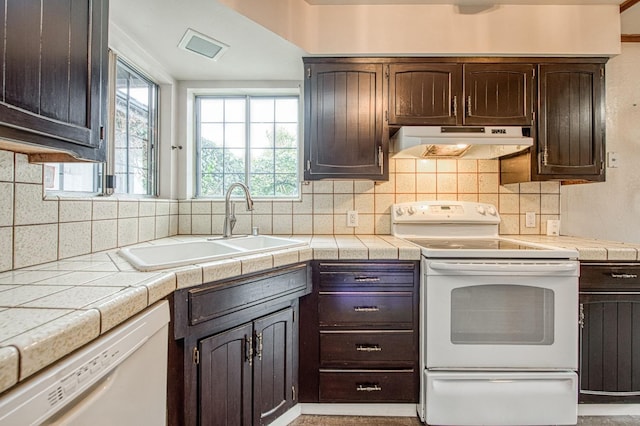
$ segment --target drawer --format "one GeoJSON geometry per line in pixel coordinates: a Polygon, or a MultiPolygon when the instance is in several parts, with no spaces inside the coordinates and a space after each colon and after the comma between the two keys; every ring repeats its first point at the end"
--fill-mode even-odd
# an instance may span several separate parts
{"type": "Polygon", "coordinates": [[[394,371],[374,370],[350,370],[346,371],[326,370],[320,372],[319,387],[319,402],[417,402],[414,370],[398,370],[394,371]]]}
{"type": "Polygon", "coordinates": [[[410,262],[398,263],[343,263],[321,262],[317,267],[320,290],[345,289],[350,289],[361,290],[368,288],[381,292],[381,288],[388,288],[389,292],[399,287],[412,288],[414,287],[416,265],[410,262]]]}
{"type": "Polygon", "coordinates": [[[188,291],[188,306],[189,324],[194,325],[250,308],[263,303],[290,295],[297,297],[307,292],[308,282],[308,266],[304,263],[275,272],[270,272],[249,278],[243,278],[202,286],[188,291]]]}
{"type": "Polygon", "coordinates": [[[414,331],[407,331],[396,330],[387,332],[382,331],[366,332],[320,332],[320,362],[323,367],[351,367],[368,365],[372,364],[387,367],[393,366],[398,367],[412,367],[417,360],[414,344],[414,331]]]}
{"type": "Polygon", "coordinates": [[[580,272],[580,291],[640,291],[640,263],[581,263],[580,272]]]}
{"type": "Polygon", "coordinates": [[[406,292],[369,292],[365,293],[355,292],[320,292],[318,306],[319,326],[344,327],[385,327],[409,329],[413,328],[414,309],[413,294],[406,292]]]}

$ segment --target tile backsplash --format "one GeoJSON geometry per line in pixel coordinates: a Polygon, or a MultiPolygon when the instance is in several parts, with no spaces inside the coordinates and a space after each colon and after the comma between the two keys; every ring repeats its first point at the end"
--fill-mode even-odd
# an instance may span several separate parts
{"type": "MultiPolygon", "coordinates": [[[[252,213],[246,212],[243,204],[239,203],[236,208],[237,223],[234,232],[241,234],[250,232],[253,225],[258,227],[263,234],[390,234],[390,208],[395,203],[426,200],[455,200],[484,202],[494,204],[502,216],[500,234],[546,234],[546,220],[559,218],[560,193],[558,182],[535,182],[500,186],[499,181],[499,160],[448,160],[391,159],[389,181],[377,183],[371,181],[345,180],[307,182],[302,185],[302,196],[300,201],[256,201],[252,213]],[[346,213],[349,209],[358,211],[358,228],[346,227],[346,213]],[[525,228],[525,212],[536,212],[535,228],[525,228]]],[[[179,200],[179,234],[222,234],[224,214],[224,201],[200,200],[179,200]]]]}
{"type": "MultiPolygon", "coordinates": [[[[246,212],[242,202],[236,205],[237,222],[234,232],[238,234],[249,233],[254,225],[264,234],[344,234],[390,234],[390,207],[395,203],[425,200],[454,200],[486,202],[496,205],[501,215],[500,234],[545,234],[547,219],[559,219],[560,199],[559,182],[545,182],[499,185],[498,160],[433,160],[391,159],[389,181],[377,183],[356,180],[317,181],[303,183],[301,200],[292,201],[255,201],[254,212],[246,212]],[[347,210],[357,210],[358,226],[354,228],[345,226],[347,210]],[[536,212],[535,228],[525,228],[525,212],[536,212]]],[[[190,200],[171,200],[112,197],[73,198],[43,195],[43,165],[29,164],[25,155],[0,150],[0,271],[9,270],[105,250],[178,234],[222,234],[225,202],[218,200],[198,199],[190,200]]]]}
{"type": "Polygon", "coordinates": [[[121,198],[113,197],[67,198],[48,195],[44,197],[43,184],[43,165],[28,163],[26,155],[0,150],[0,271],[10,270],[104,250],[177,234],[178,228],[178,202],[169,200],[121,198]]]}

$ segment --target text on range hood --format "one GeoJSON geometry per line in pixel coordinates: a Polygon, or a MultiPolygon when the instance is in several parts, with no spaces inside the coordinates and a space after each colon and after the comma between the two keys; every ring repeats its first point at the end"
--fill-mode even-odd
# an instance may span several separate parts
{"type": "Polygon", "coordinates": [[[453,158],[476,159],[492,159],[515,153],[524,150],[533,145],[533,139],[530,135],[530,129],[525,127],[488,127],[406,126],[400,128],[393,138],[395,158],[453,158]]]}

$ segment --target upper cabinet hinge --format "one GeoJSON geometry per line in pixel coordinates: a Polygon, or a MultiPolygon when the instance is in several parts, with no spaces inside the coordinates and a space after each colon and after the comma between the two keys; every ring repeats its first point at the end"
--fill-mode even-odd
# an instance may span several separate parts
{"type": "Polygon", "coordinates": [[[389,79],[390,75],[389,65],[386,65],[385,70],[385,78],[388,79],[389,79]]]}
{"type": "Polygon", "coordinates": [[[536,75],[536,68],[534,67],[532,71],[533,71],[532,74],[532,79],[535,79],[536,75]]]}
{"type": "Polygon", "coordinates": [[[604,79],[604,71],[605,73],[604,67],[601,67],[600,70],[600,78],[603,79],[604,79]]]}
{"type": "Polygon", "coordinates": [[[100,140],[104,140],[105,136],[105,130],[104,126],[102,126],[100,127],[99,136],[100,140]]]}
{"type": "Polygon", "coordinates": [[[579,304],[579,313],[578,324],[581,329],[584,328],[585,320],[584,307],[583,303],[579,304]]]}
{"type": "Polygon", "coordinates": [[[385,121],[387,122],[389,121],[388,112],[389,111],[385,111],[384,116],[385,121]]]}
{"type": "Polygon", "coordinates": [[[199,351],[197,347],[194,347],[193,350],[192,355],[193,363],[197,365],[199,364],[200,358],[199,351]]]}
{"type": "Polygon", "coordinates": [[[310,79],[311,77],[311,69],[309,66],[307,69],[307,78],[310,79]]]}

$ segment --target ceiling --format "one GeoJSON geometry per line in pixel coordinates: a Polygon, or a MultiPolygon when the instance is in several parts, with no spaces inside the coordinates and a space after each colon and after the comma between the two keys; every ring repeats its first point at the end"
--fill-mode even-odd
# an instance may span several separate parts
{"type": "MultiPolygon", "coordinates": [[[[162,74],[176,80],[301,80],[302,66],[301,58],[306,53],[300,48],[222,4],[217,0],[110,0],[110,45],[118,51],[118,46],[137,45],[139,50],[145,51],[149,60],[145,62],[146,68],[162,69],[162,74]],[[218,61],[212,61],[177,47],[182,37],[189,28],[231,46],[218,61]],[[126,40],[121,38],[126,33],[126,40]]],[[[500,4],[621,4],[621,0],[408,0],[304,0],[313,5],[345,4],[448,4],[478,6],[500,4]]],[[[639,5],[622,14],[632,16],[639,5]]],[[[137,63],[136,58],[129,58],[137,63]]]]}

